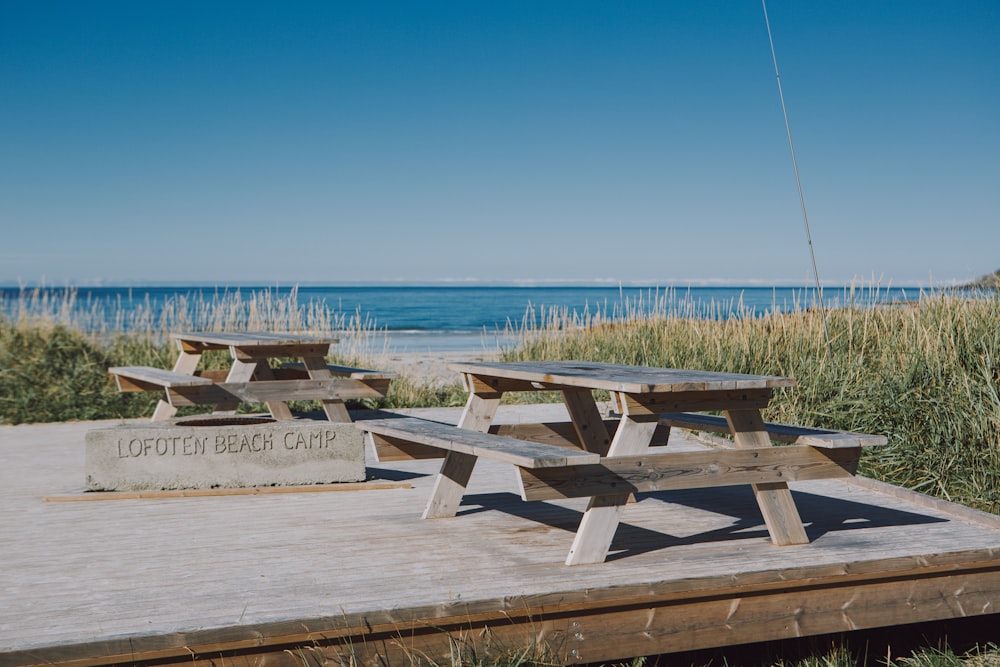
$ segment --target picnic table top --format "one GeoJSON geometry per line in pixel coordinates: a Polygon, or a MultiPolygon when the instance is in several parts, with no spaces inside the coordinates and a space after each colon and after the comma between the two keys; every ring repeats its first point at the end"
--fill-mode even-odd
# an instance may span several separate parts
{"type": "Polygon", "coordinates": [[[210,345],[244,347],[286,345],[318,345],[335,344],[339,342],[338,338],[332,336],[309,334],[273,332],[178,332],[169,334],[173,339],[190,343],[198,343],[210,345]]]}
{"type": "Polygon", "coordinates": [[[693,391],[753,390],[796,386],[794,378],[695,370],[676,369],[581,361],[532,361],[528,362],[483,362],[453,363],[448,365],[449,370],[461,373],[533,382],[544,384],[605,390],[636,394],[693,391]]]}

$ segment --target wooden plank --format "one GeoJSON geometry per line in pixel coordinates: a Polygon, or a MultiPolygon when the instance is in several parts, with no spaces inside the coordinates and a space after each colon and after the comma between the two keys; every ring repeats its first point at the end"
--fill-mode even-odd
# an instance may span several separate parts
{"type": "Polygon", "coordinates": [[[795,386],[795,380],[791,378],[677,369],[669,369],[580,361],[550,361],[546,362],[493,362],[453,363],[448,365],[449,370],[487,378],[527,381],[549,388],[575,387],[632,393],[636,394],[759,389],[795,386]]]}
{"type": "MultiPolygon", "coordinates": [[[[885,445],[888,441],[885,436],[789,425],[765,422],[764,427],[772,440],[829,448],[845,448],[879,446],[885,445]]],[[[692,430],[701,430],[720,433],[731,433],[725,417],[692,413],[666,413],[659,416],[661,421],[676,427],[692,430]]]]}
{"type": "Polygon", "coordinates": [[[624,509],[629,496],[605,495],[592,497],[578,527],[572,544],[565,561],[565,565],[580,565],[601,563],[605,560],[612,541],[620,523],[624,509]]]}
{"type": "Polygon", "coordinates": [[[218,369],[211,370],[203,370],[195,371],[192,373],[204,378],[212,380],[214,382],[225,382],[228,375],[228,370],[218,369]]]}
{"type": "MultiPolygon", "coordinates": [[[[327,369],[335,376],[347,377],[360,380],[393,380],[398,374],[394,372],[370,370],[331,364],[326,364],[327,369]]],[[[279,369],[275,369],[275,372],[288,371],[287,378],[302,377],[308,377],[308,373],[303,363],[299,362],[286,362],[281,365],[279,369]]]]}
{"type": "Polygon", "coordinates": [[[585,389],[565,389],[562,393],[565,404],[578,438],[584,450],[606,456],[610,448],[611,438],[593,396],[592,391],[585,389]]]}
{"type": "Polygon", "coordinates": [[[213,345],[217,349],[224,349],[231,346],[254,347],[266,347],[276,345],[296,346],[319,345],[324,345],[328,347],[340,341],[335,337],[321,335],[281,332],[244,332],[176,332],[170,334],[171,338],[181,343],[203,346],[213,345]]]}
{"type": "Polygon", "coordinates": [[[176,342],[182,354],[200,355],[207,350],[220,349],[228,349],[228,346],[221,346],[188,341],[184,340],[177,340],[176,342]]]}
{"type": "Polygon", "coordinates": [[[363,615],[345,614],[336,618],[312,618],[293,623],[274,623],[232,631],[200,630],[159,638],[126,638],[64,649],[52,648],[13,655],[16,665],[76,667],[157,661],[211,667],[217,665],[254,665],[351,664],[364,665],[409,664],[413,657],[446,662],[454,657],[457,644],[467,653],[485,657],[498,647],[515,650],[549,649],[556,664],[611,662],[632,657],[947,619],[989,615],[991,603],[1000,593],[1000,572],[992,569],[974,574],[964,572],[922,575],[912,579],[867,580],[849,586],[824,580],[806,586],[790,581],[786,589],[762,595],[730,590],[725,595],[695,595],[679,601],[640,595],[642,603],[592,604],[578,608],[542,607],[518,595],[495,605],[493,614],[478,614],[457,603],[449,616],[433,617],[426,608],[407,614],[390,611],[363,615]]]}
{"type": "MultiPolygon", "coordinates": [[[[179,343],[179,355],[173,367],[173,372],[191,375],[195,374],[201,358],[201,354],[200,350],[189,350],[179,343]]],[[[165,399],[169,399],[169,394],[165,393],[164,398],[159,401],[151,418],[152,422],[162,421],[173,417],[178,410],[165,399]]]]}
{"type": "MultiPolygon", "coordinates": [[[[225,383],[217,383],[214,387],[219,388],[224,385],[244,385],[249,383],[253,378],[259,364],[267,364],[267,359],[239,359],[234,356],[225,383]]],[[[213,414],[235,414],[241,402],[246,400],[240,397],[224,397],[220,400],[203,400],[199,403],[210,403],[215,405],[213,414]]],[[[181,405],[178,401],[188,399],[187,395],[179,397],[171,392],[169,401],[176,406],[181,405]]],[[[195,400],[191,404],[199,404],[195,400]]],[[[198,394],[193,394],[196,399],[198,394]]],[[[228,393],[224,389],[220,391],[228,393]]]]}
{"type": "MultiPolygon", "coordinates": [[[[322,407],[329,421],[344,423],[350,422],[351,418],[343,402],[347,398],[376,398],[384,396],[389,384],[389,380],[380,380],[382,391],[375,391],[376,396],[350,396],[342,394],[338,396],[322,399],[322,407]]],[[[333,376],[322,355],[313,355],[302,353],[303,364],[312,380],[329,380],[333,376]]],[[[340,380],[340,382],[351,384],[353,391],[366,391],[361,388],[373,389],[371,386],[358,380],[340,380]]]]}
{"type": "MultiPolygon", "coordinates": [[[[284,396],[265,401],[272,418],[280,420],[289,420],[293,418],[292,412],[286,403],[282,400],[284,396]]],[[[253,378],[258,381],[274,381],[275,377],[273,372],[266,360],[258,362],[253,378]]]]}
{"type": "Polygon", "coordinates": [[[130,391],[177,387],[208,386],[212,384],[211,380],[199,376],[146,366],[127,366],[125,367],[112,367],[108,369],[109,373],[134,384],[137,388],[119,389],[123,391],[130,391]]]}
{"type": "MultiPolygon", "coordinates": [[[[883,598],[882,603],[897,604],[901,617],[891,624],[937,619],[911,615],[928,611],[922,600],[937,600],[937,612],[954,604],[960,617],[994,613],[989,603],[1000,591],[997,560],[984,553],[978,558],[973,550],[956,559],[932,555],[918,563],[909,558],[885,562],[887,570],[864,564],[797,573],[791,576],[779,569],[758,582],[743,576],[700,579],[696,582],[654,582],[638,586],[607,586],[569,594],[562,590],[549,595],[506,596],[502,599],[464,600],[448,604],[407,608],[392,607],[323,618],[310,618],[150,637],[132,637],[65,647],[54,646],[32,655],[63,664],[106,664],[82,656],[115,657],[120,649],[148,659],[181,656],[188,659],[215,651],[276,647],[343,639],[366,644],[377,638],[390,643],[432,628],[436,637],[446,639],[451,632],[497,623],[540,633],[534,636],[543,641],[553,636],[542,631],[540,624],[550,617],[568,619],[567,627],[578,631],[589,626],[581,621],[609,622],[623,610],[675,610],[653,624],[638,617],[634,626],[648,632],[676,634],[681,627],[670,622],[691,623],[686,612],[704,602],[730,602],[730,615],[750,599],[769,599],[778,603],[787,595],[810,596],[813,591],[838,590],[862,600],[862,604],[833,605],[828,611],[849,608],[855,612],[864,605],[865,592],[888,581],[903,584],[895,598],[883,598]],[[911,590],[918,604],[908,604],[911,590]]],[[[759,640],[788,638],[803,626],[773,624],[774,615],[759,617],[775,634],[762,635],[759,640]]],[[[642,643],[627,647],[647,652],[642,643]]],[[[726,645],[725,641],[698,647],[726,645]]],[[[587,639],[584,631],[574,639],[587,639]]],[[[856,615],[850,621],[855,624],[861,618],[856,615]]],[[[490,633],[475,632],[483,638],[490,633]]],[[[748,613],[743,620],[756,617],[748,613]]],[[[587,644],[593,650],[597,642],[587,644]]]]}
{"type": "Polygon", "coordinates": [[[861,450],[830,450],[804,446],[747,450],[711,450],[703,452],[681,452],[605,458],[600,464],[566,468],[521,470],[523,500],[531,501],[657,491],[731,486],[781,481],[788,482],[852,477],[856,471],[861,450]]]}
{"type": "Polygon", "coordinates": [[[119,375],[114,375],[117,390],[122,393],[151,391],[164,389],[162,384],[137,380],[119,375]]]}
{"type": "MultiPolygon", "coordinates": [[[[526,423],[504,424],[492,424],[489,428],[489,433],[532,442],[581,450],[576,429],[570,421],[532,424],[526,423]]],[[[436,458],[442,458],[444,453],[437,448],[411,443],[401,439],[377,435],[373,435],[370,439],[375,449],[379,461],[397,461],[436,458]]],[[[653,444],[658,445],[666,445],[670,427],[660,425],[657,429],[653,444]]],[[[604,420],[605,427],[612,431],[617,428],[618,419],[604,420]]]]}
{"type": "MultiPolygon", "coordinates": [[[[492,424],[489,429],[490,433],[534,442],[577,449],[582,449],[576,429],[572,423],[568,421],[532,424],[523,423],[507,424],[492,424]]],[[[613,427],[617,428],[617,420],[610,420],[613,427]]]]}
{"type": "Polygon", "coordinates": [[[476,457],[483,456],[500,462],[528,468],[554,467],[593,464],[600,461],[600,456],[592,453],[485,433],[413,417],[392,419],[368,420],[359,423],[358,427],[371,433],[471,455],[476,457]]]}
{"type": "Polygon", "coordinates": [[[745,409],[764,409],[770,402],[772,393],[770,389],[761,390],[681,392],[648,394],[643,395],[618,393],[618,401],[624,405],[624,411],[633,414],[660,414],[664,412],[745,409]]]}
{"type": "MultiPolygon", "coordinates": [[[[360,381],[341,378],[322,380],[264,380],[248,382],[230,382],[187,387],[174,387],[169,390],[171,403],[175,406],[214,404],[235,404],[249,402],[268,402],[298,400],[316,400],[341,402],[346,399],[377,398],[384,396],[384,388],[360,381]]],[[[343,421],[343,419],[331,419],[331,421],[343,421]]]]}
{"type": "Polygon", "coordinates": [[[639,605],[576,619],[575,632],[568,636],[565,648],[575,661],[593,663],[620,659],[621,645],[637,655],[653,655],[795,637],[802,637],[989,614],[1000,591],[1000,572],[994,571],[974,575],[960,574],[911,579],[878,581],[859,586],[793,587],[781,594],[763,595],[742,595],[737,592],[721,598],[692,600],[682,605],[639,605]]]}
{"type": "Polygon", "coordinates": [[[441,468],[435,479],[434,485],[429,499],[422,515],[422,519],[445,518],[454,517],[460,504],[477,461],[477,457],[471,454],[451,450],[446,452],[445,458],[441,468]]]}
{"type": "Polygon", "coordinates": [[[485,433],[489,429],[495,414],[499,406],[502,394],[493,392],[485,393],[474,392],[469,395],[458,424],[460,428],[468,429],[485,433]]]}
{"type": "MultiPolygon", "coordinates": [[[[604,562],[625,508],[631,494],[627,491],[618,495],[597,496],[592,498],[578,528],[565,562],[569,566],[604,562]]],[[[658,420],[655,416],[643,414],[635,415],[626,413],[621,420],[609,450],[609,457],[625,456],[642,452],[647,448],[658,424],[658,420]]]]}
{"type": "Polygon", "coordinates": [[[298,493],[315,493],[404,489],[414,488],[407,482],[345,482],[327,484],[234,488],[182,489],[125,492],[92,492],[80,494],[46,496],[42,498],[43,502],[85,502],[94,501],[209,497],[255,495],[268,495],[298,493]]]}
{"type": "Polygon", "coordinates": [[[255,345],[250,346],[245,344],[230,347],[234,358],[246,361],[265,359],[293,357],[324,357],[329,354],[329,345],[321,343],[312,344],[292,343],[281,343],[283,344],[255,345]]]}
{"type": "MultiPolygon", "coordinates": [[[[494,434],[538,443],[577,449],[581,449],[576,429],[572,423],[568,421],[559,422],[496,424],[490,425],[488,432],[494,434]]],[[[651,446],[666,446],[669,435],[669,427],[662,425],[657,426],[651,446]]],[[[610,432],[614,432],[619,423],[619,419],[608,419],[603,421],[606,429],[610,432]]],[[[439,454],[428,458],[440,458],[439,454]]]]}
{"type": "Polygon", "coordinates": [[[465,388],[472,394],[476,394],[484,397],[492,395],[498,395],[510,391],[534,391],[540,388],[537,384],[528,381],[493,377],[486,375],[481,376],[472,374],[463,375],[465,388]]]}
{"type": "MultiPolygon", "coordinates": [[[[498,424],[491,425],[489,432],[524,440],[578,449],[582,449],[577,429],[573,423],[568,421],[559,422],[498,424]]],[[[655,444],[666,445],[669,429],[665,425],[657,428],[654,440],[655,444]]],[[[617,428],[620,421],[616,418],[603,420],[605,430],[612,434],[617,428]]]]}
{"type": "Polygon", "coordinates": [[[377,461],[381,463],[398,461],[432,459],[440,459],[445,457],[446,451],[436,447],[414,443],[402,438],[397,438],[369,432],[365,432],[367,440],[374,449],[377,461]]]}
{"type": "MultiPolygon", "coordinates": [[[[477,461],[477,457],[466,453],[449,451],[435,480],[434,486],[422,516],[424,519],[453,517],[457,512],[477,461]]],[[[464,376],[470,393],[458,423],[458,428],[483,433],[487,432],[499,405],[502,394],[488,389],[474,387],[474,377],[464,376]]]]}
{"type": "MultiPolygon", "coordinates": [[[[757,501],[773,542],[779,546],[807,544],[809,540],[790,491],[784,482],[776,483],[760,483],[752,485],[757,501]]],[[[735,447],[743,449],[754,449],[772,446],[759,410],[727,410],[726,415],[734,440],[735,447]]]]}

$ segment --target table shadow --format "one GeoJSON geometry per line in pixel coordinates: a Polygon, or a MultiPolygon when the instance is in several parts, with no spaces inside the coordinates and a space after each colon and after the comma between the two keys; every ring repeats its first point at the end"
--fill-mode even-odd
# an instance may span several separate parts
{"type": "Polygon", "coordinates": [[[417,472],[367,466],[366,469],[367,479],[373,481],[406,481],[414,479],[428,477],[436,475],[436,472],[417,472]]]}
{"type": "MultiPolygon", "coordinates": [[[[657,492],[636,494],[637,502],[658,501],[727,516],[732,519],[732,523],[718,529],[680,537],[628,523],[628,507],[613,540],[607,560],[610,561],[679,546],[765,538],[769,536],[751,488],[746,486],[657,492]]],[[[867,503],[793,490],[792,494],[811,543],[827,533],[853,531],[887,527],[910,526],[948,522],[945,518],[867,503]]],[[[506,492],[465,495],[458,515],[468,515],[489,511],[498,511],[572,533],[576,533],[583,511],[547,502],[524,502],[517,494],[506,492]]]]}

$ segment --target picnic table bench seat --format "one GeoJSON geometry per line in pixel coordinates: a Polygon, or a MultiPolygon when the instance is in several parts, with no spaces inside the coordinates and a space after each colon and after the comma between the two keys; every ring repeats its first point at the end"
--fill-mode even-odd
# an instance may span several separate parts
{"type": "MultiPolygon", "coordinates": [[[[843,449],[886,445],[888,441],[885,436],[765,422],[764,426],[770,438],[775,441],[828,449],[843,449]]],[[[731,430],[725,417],[698,413],[663,413],[659,419],[661,424],[690,430],[729,434],[731,430]]]]}
{"type": "Polygon", "coordinates": [[[601,460],[598,454],[556,445],[551,445],[467,429],[447,424],[414,417],[399,417],[359,421],[356,426],[370,434],[396,442],[405,442],[443,450],[442,454],[451,451],[491,459],[529,469],[572,466],[597,463],[601,460]]]}
{"type": "Polygon", "coordinates": [[[189,387],[210,385],[214,382],[211,378],[147,366],[124,366],[108,368],[108,373],[114,376],[119,391],[126,392],[146,391],[182,387],[189,387]]]}
{"type": "MultiPolygon", "coordinates": [[[[856,473],[862,446],[885,444],[885,437],[772,424],[768,427],[781,438],[794,442],[791,446],[743,449],[713,448],[706,451],[671,451],[667,448],[655,447],[642,454],[623,456],[605,456],[561,445],[546,444],[467,429],[414,417],[358,421],[357,426],[373,437],[376,448],[380,446],[379,440],[402,451],[408,446],[437,449],[440,456],[452,452],[490,459],[515,465],[519,468],[521,497],[525,500],[553,500],[565,498],[607,496],[628,493],[749,484],[759,484],[850,477],[856,473]]],[[[672,414],[662,418],[672,425],[729,432],[725,420],[698,414],[672,414]]]]}
{"type": "Polygon", "coordinates": [[[114,376],[119,392],[158,391],[166,390],[167,400],[173,406],[240,403],[297,400],[337,400],[375,398],[383,398],[394,374],[336,366],[340,374],[331,372],[331,378],[310,379],[306,369],[269,369],[268,378],[246,382],[225,382],[226,371],[202,371],[192,374],[145,366],[110,367],[107,372],[114,376]]]}

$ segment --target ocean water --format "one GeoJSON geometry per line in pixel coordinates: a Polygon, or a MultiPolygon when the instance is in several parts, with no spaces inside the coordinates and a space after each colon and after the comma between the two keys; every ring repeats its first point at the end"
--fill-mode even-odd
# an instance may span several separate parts
{"type": "MultiPolygon", "coordinates": [[[[0,313],[11,318],[27,297],[64,310],[68,301],[82,313],[106,313],[106,319],[117,318],[118,322],[103,322],[107,328],[125,328],[129,312],[143,309],[156,314],[166,305],[198,308],[221,302],[245,302],[262,295],[280,300],[293,299],[302,309],[321,308],[368,322],[378,332],[375,343],[390,351],[413,352],[488,349],[511,343],[503,332],[530,324],[539,325],[554,313],[597,314],[607,318],[619,318],[628,313],[665,312],[691,317],[721,319],[791,311],[815,306],[819,302],[816,290],[805,287],[736,287],[526,286],[376,286],[229,286],[50,287],[34,288],[0,287],[0,313]]],[[[825,287],[823,296],[827,306],[862,305],[913,300],[921,297],[920,289],[825,287]]]]}

